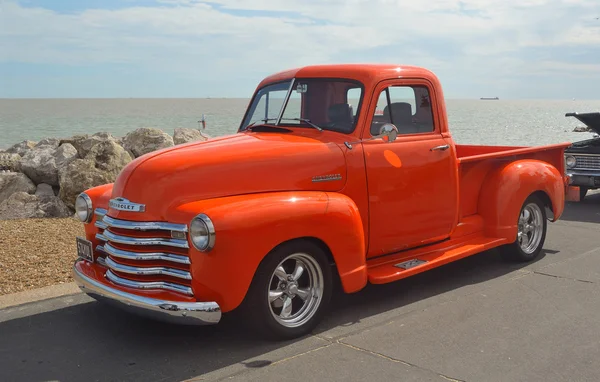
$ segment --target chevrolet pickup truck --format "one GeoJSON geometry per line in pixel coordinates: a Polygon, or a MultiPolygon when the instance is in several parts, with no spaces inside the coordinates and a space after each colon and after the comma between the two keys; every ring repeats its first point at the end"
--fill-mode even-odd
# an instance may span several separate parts
{"type": "Polygon", "coordinates": [[[334,283],[340,283],[344,293],[358,292],[368,284],[390,283],[495,248],[514,261],[534,261],[544,246],[548,221],[557,221],[563,212],[566,184],[564,151],[569,143],[532,147],[511,147],[456,144],[451,137],[442,87],[436,75],[427,69],[403,65],[352,64],[310,66],[273,74],[259,83],[235,134],[154,151],[134,160],[121,171],[114,183],[93,187],[76,198],[76,213],[85,226],[85,237],[77,237],[77,255],[72,274],[82,290],[93,297],[149,317],[187,324],[217,324],[225,313],[243,313],[241,322],[277,339],[291,339],[311,332],[327,312],[334,283]]]}
{"type": "Polygon", "coordinates": [[[600,188],[600,112],[591,112],[587,113],[568,113],[564,116],[570,117],[574,117],[585,124],[587,128],[593,132],[593,137],[589,139],[573,142],[571,147],[568,147],[565,151],[566,174],[569,178],[569,187],[575,190],[577,197],[576,199],[567,198],[567,200],[578,201],[582,201],[590,189],[596,189],[600,188]]]}

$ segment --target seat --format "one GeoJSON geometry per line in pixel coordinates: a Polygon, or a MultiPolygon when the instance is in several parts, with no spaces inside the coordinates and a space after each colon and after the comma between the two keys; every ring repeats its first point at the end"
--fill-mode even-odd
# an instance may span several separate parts
{"type": "Polygon", "coordinates": [[[353,114],[353,109],[351,105],[346,103],[339,104],[334,104],[328,108],[328,117],[330,124],[331,128],[346,133],[352,132],[354,119],[353,114]]]}
{"type": "Polygon", "coordinates": [[[410,103],[402,102],[395,102],[384,108],[383,112],[383,116],[378,118],[378,120],[373,122],[371,126],[371,135],[375,136],[379,134],[379,130],[384,123],[393,123],[398,129],[400,134],[405,133],[413,132],[414,128],[412,118],[413,118],[412,111],[412,107],[410,103]],[[392,114],[390,119],[390,109],[392,114]]]}

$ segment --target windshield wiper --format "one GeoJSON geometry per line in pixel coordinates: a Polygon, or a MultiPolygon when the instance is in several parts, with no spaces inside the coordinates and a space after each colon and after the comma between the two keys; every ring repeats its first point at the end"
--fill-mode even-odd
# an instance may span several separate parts
{"type": "MultiPolygon", "coordinates": [[[[308,124],[321,132],[323,129],[317,125],[313,123],[308,119],[300,118],[281,118],[281,120],[293,120],[307,123],[308,124]]],[[[258,122],[267,123],[265,122],[276,120],[279,118],[264,118],[259,120],[255,121],[247,126],[246,129],[249,129],[258,122]]]]}
{"type": "Polygon", "coordinates": [[[323,129],[317,125],[311,122],[310,120],[302,118],[282,118],[282,120],[292,120],[304,122],[308,124],[316,129],[320,131],[324,130],[323,129]]]}

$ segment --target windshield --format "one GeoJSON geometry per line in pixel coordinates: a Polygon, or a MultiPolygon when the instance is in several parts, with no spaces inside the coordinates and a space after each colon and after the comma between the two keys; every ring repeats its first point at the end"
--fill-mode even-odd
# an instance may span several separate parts
{"type": "Polygon", "coordinates": [[[329,79],[315,78],[313,79],[295,79],[268,85],[260,89],[254,97],[240,128],[243,131],[251,125],[269,125],[301,127],[336,131],[344,133],[350,133],[354,131],[363,94],[363,85],[356,81],[344,79],[329,79]]]}

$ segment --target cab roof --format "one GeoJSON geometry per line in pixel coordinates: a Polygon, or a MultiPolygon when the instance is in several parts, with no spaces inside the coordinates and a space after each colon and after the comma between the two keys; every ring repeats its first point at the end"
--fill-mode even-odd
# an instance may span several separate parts
{"type": "Polygon", "coordinates": [[[337,64],[315,65],[300,67],[279,72],[268,76],[261,81],[257,88],[261,88],[268,83],[278,82],[284,80],[292,78],[313,78],[318,77],[346,78],[360,81],[367,87],[371,86],[383,80],[398,78],[416,78],[429,80],[435,86],[439,86],[439,81],[436,75],[429,70],[422,67],[408,65],[390,64],[368,64],[337,64]]]}

